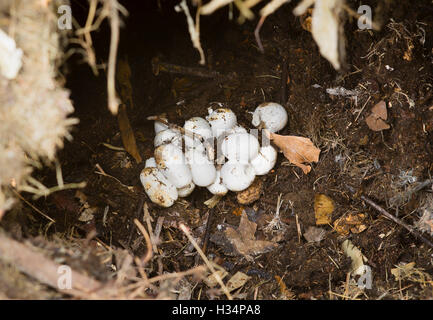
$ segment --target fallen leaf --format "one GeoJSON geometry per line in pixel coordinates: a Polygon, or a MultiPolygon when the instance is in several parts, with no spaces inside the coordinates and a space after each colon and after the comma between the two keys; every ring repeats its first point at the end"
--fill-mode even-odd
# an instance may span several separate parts
{"type": "Polygon", "coordinates": [[[129,119],[126,112],[126,105],[120,105],[118,115],[118,121],[123,145],[126,151],[133,156],[137,163],[141,163],[142,159],[137,148],[136,142],[133,130],[130,124],[129,119]]]}
{"type": "Polygon", "coordinates": [[[324,229],[315,227],[311,225],[303,235],[305,239],[309,242],[319,242],[324,239],[326,232],[324,229]]]}
{"type": "Polygon", "coordinates": [[[251,277],[250,277],[246,274],[239,271],[236,274],[229,279],[226,285],[229,292],[230,292],[243,286],[251,277]]]}
{"type": "Polygon", "coordinates": [[[175,289],[179,292],[177,298],[177,300],[191,300],[192,292],[192,291],[194,287],[186,278],[182,278],[176,286],[175,289]]]}
{"type": "Polygon", "coordinates": [[[209,287],[211,288],[215,287],[218,283],[216,276],[217,273],[221,279],[224,279],[228,274],[228,272],[224,270],[217,270],[216,272],[211,274],[206,278],[204,280],[205,284],[209,287]]]}
{"type": "Polygon", "coordinates": [[[387,109],[385,101],[384,102],[383,100],[378,103],[372,108],[371,113],[365,120],[369,128],[374,131],[381,131],[387,129],[391,128],[390,127],[385,121],[386,121],[388,116],[387,113],[387,109]]]}
{"type": "Polygon", "coordinates": [[[266,131],[269,137],[275,144],[284,154],[285,157],[292,163],[297,166],[301,168],[305,174],[309,173],[311,170],[311,166],[302,164],[305,163],[318,162],[320,153],[320,149],[314,146],[313,142],[307,138],[296,136],[285,136],[272,133],[266,131]]]}
{"type": "Polygon", "coordinates": [[[244,211],[244,210],[243,206],[239,206],[232,210],[232,214],[236,216],[241,216],[243,211],[244,211]]]}
{"type": "Polygon", "coordinates": [[[249,221],[245,211],[243,211],[240,222],[239,226],[237,230],[231,227],[227,227],[224,233],[226,237],[229,241],[233,247],[238,253],[247,257],[251,255],[255,255],[270,251],[276,248],[277,244],[273,242],[269,241],[261,240],[256,240],[254,235],[255,235],[257,224],[253,222],[249,221]]]}
{"type": "Polygon", "coordinates": [[[131,108],[135,107],[133,106],[132,90],[132,85],[130,80],[131,76],[131,71],[129,63],[127,58],[122,58],[124,59],[119,59],[117,66],[116,73],[116,78],[120,91],[121,100],[128,103],[131,108]]]}
{"type": "Polygon", "coordinates": [[[345,240],[342,244],[342,249],[346,256],[351,258],[352,262],[350,272],[351,272],[355,275],[362,275],[364,272],[364,262],[367,262],[367,259],[357,247],[353,245],[353,243],[349,240],[345,240]]]}
{"type": "Polygon", "coordinates": [[[354,213],[349,214],[341,217],[334,221],[334,229],[340,234],[346,236],[351,232],[355,234],[362,233],[360,232],[364,231],[367,227],[364,223],[366,216],[365,214],[359,213],[358,214],[354,213]]]}
{"type": "Polygon", "coordinates": [[[410,262],[412,263],[401,264],[397,265],[396,268],[391,269],[391,274],[394,275],[396,281],[402,280],[411,274],[415,266],[415,262],[410,262]]]}
{"type": "Polygon", "coordinates": [[[331,220],[332,213],[334,210],[334,203],[332,199],[323,194],[317,194],[315,195],[314,206],[316,225],[330,224],[331,220]]]}

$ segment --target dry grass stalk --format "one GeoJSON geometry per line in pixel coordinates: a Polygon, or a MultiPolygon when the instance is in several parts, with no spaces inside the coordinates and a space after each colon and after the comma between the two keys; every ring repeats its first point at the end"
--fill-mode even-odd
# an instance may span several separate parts
{"type": "Polygon", "coordinates": [[[227,287],[226,287],[218,273],[216,271],[214,267],[207,258],[197,243],[193,238],[190,233],[187,227],[182,223],[181,223],[179,227],[184,232],[188,239],[193,245],[204,261],[209,269],[212,273],[217,281],[220,285],[223,291],[226,295],[229,300],[233,300],[233,298],[230,293],[227,287]]]}
{"type": "Polygon", "coordinates": [[[205,58],[203,50],[200,41],[200,32],[199,23],[200,25],[199,18],[201,9],[200,4],[197,11],[196,20],[195,24],[191,16],[186,0],[182,0],[175,8],[176,11],[183,11],[186,17],[188,28],[189,33],[194,47],[198,50],[200,55],[200,59],[199,64],[204,65],[205,63],[205,58]]]}

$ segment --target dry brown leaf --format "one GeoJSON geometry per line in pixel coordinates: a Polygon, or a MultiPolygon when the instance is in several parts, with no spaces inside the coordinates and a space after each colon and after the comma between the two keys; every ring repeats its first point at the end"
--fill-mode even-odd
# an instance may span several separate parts
{"type": "Polygon", "coordinates": [[[119,59],[116,71],[116,78],[118,85],[120,88],[120,92],[121,100],[128,103],[131,108],[134,108],[132,94],[133,91],[131,81],[131,69],[127,58],[123,59],[119,59]]]}
{"type": "Polygon", "coordinates": [[[320,153],[320,149],[314,146],[313,142],[307,138],[296,136],[285,136],[267,132],[269,137],[282,152],[283,152],[285,157],[293,164],[301,168],[305,174],[309,173],[311,170],[311,165],[305,165],[304,163],[318,162],[320,153]]]}
{"type": "Polygon", "coordinates": [[[387,129],[391,128],[390,127],[385,121],[386,121],[388,116],[387,113],[387,109],[385,101],[384,102],[383,100],[378,103],[372,108],[371,113],[366,119],[367,126],[372,130],[375,131],[381,131],[387,129]]]}
{"type": "Polygon", "coordinates": [[[205,284],[209,287],[211,288],[215,287],[218,283],[216,276],[218,274],[222,281],[228,274],[229,273],[225,270],[217,270],[216,272],[211,274],[206,278],[204,280],[205,284]]]}
{"type": "Polygon", "coordinates": [[[358,214],[354,213],[349,213],[349,214],[342,217],[341,217],[335,221],[334,222],[334,229],[340,234],[346,236],[351,232],[355,234],[361,233],[363,231],[367,228],[366,224],[364,223],[366,216],[365,214],[359,213],[358,214]]]}
{"type": "Polygon", "coordinates": [[[118,121],[121,135],[122,139],[123,145],[126,151],[133,156],[137,163],[141,163],[142,159],[137,148],[136,142],[133,130],[130,124],[129,119],[126,112],[126,105],[120,105],[119,110],[118,117],[118,121]]]}
{"type": "Polygon", "coordinates": [[[334,204],[332,199],[323,194],[317,194],[315,195],[314,206],[316,225],[330,224],[331,220],[332,213],[334,210],[334,204]]]}
{"type": "Polygon", "coordinates": [[[227,228],[224,233],[227,238],[233,246],[237,252],[245,256],[256,255],[262,253],[267,252],[277,247],[276,243],[270,241],[260,240],[255,240],[255,235],[257,224],[253,222],[249,221],[245,211],[243,211],[240,222],[239,226],[236,231],[234,228],[230,227],[227,228]]]}
{"type": "Polygon", "coordinates": [[[239,271],[236,274],[229,279],[226,285],[229,292],[230,292],[243,286],[251,277],[246,274],[239,271]]]}
{"type": "Polygon", "coordinates": [[[345,240],[342,244],[342,249],[346,256],[351,258],[352,262],[350,272],[353,272],[354,275],[362,275],[363,273],[364,262],[367,262],[368,259],[364,256],[360,250],[355,246],[353,244],[350,240],[345,240]]]}
{"type": "Polygon", "coordinates": [[[415,266],[415,262],[411,262],[404,264],[402,263],[396,266],[396,268],[391,269],[391,274],[394,275],[396,281],[402,280],[408,276],[412,273],[415,266]]]}

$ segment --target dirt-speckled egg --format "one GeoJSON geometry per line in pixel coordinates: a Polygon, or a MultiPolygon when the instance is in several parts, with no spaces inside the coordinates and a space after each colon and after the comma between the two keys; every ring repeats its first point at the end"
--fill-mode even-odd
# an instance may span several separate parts
{"type": "Polygon", "coordinates": [[[220,169],[216,171],[216,174],[214,182],[206,188],[213,194],[222,196],[225,195],[228,191],[227,187],[223,184],[221,176],[221,169],[220,169]]]}
{"type": "Polygon", "coordinates": [[[286,111],[283,106],[277,103],[271,102],[266,102],[259,105],[255,110],[253,114],[252,123],[255,127],[257,127],[262,124],[263,127],[273,133],[278,131],[282,129],[286,125],[288,120],[288,116],[286,111]]]}
{"type": "Polygon", "coordinates": [[[276,162],[277,158],[277,152],[273,146],[269,145],[268,146],[264,146],[260,148],[258,155],[253,159],[251,160],[251,164],[253,167],[255,171],[256,175],[264,175],[268,173],[274,166],[276,162]]]}
{"type": "Polygon", "coordinates": [[[195,189],[195,185],[192,181],[191,183],[182,188],[177,189],[178,193],[178,196],[182,198],[185,197],[189,196],[193,191],[195,189]]]}
{"type": "Polygon", "coordinates": [[[144,169],[143,169],[140,175],[140,180],[143,186],[146,193],[149,197],[152,202],[157,204],[163,207],[171,207],[178,198],[178,193],[176,188],[157,168],[153,167],[149,167],[144,169]]]}
{"type": "MultiPolygon", "coordinates": [[[[196,134],[200,135],[203,139],[207,140],[212,138],[213,136],[210,124],[204,119],[200,117],[193,117],[185,122],[184,127],[184,129],[194,134],[196,134]]],[[[185,143],[186,147],[190,147],[195,146],[193,145],[198,142],[194,139],[186,134],[184,135],[185,143]]]]}
{"type": "Polygon", "coordinates": [[[206,118],[210,124],[212,131],[214,137],[217,138],[228,130],[232,129],[237,123],[237,118],[235,114],[231,109],[225,108],[220,108],[215,110],[209,109],[209,114],[206,118]]]}
{"type": "Polygon", "coordinates": [[[171,144],[165,144],[160,146],[155,149],[154,155],[158,168],[170,182],[174,184],[176,188],[182,188],[192,182],[192,177],[191,172],[187,164],[183,153],[181,149],[174,145],[170,143],[171,144]]]}
{"type": "Polygon", "coordinates": [[[154,146],[157,147],[161,145],[171,143],[179,147],[180,148],[182,148],[182,135],[178,132],[174,130],[170,129],[166,129],[159,132],[155,135],[154,142],[154,146]]]}

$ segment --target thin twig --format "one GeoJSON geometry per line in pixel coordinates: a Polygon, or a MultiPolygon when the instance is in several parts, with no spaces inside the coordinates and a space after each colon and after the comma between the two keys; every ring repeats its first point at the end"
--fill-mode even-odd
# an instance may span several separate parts
{"type": "Polygon", "coordinates": [[[23,201],[35,211],[53,223],[56,223],[56,221],[50,217],[34,206],[23,197],[22,197],[20,193],[18,192],[13,188],[11,188],[14,193],[23,201]]]}
{"type": "Polygon", "coordinates": [[[153,74],[157,76],[160,72],[164,72],[174,74],[178,74],[203,78],[215,79],[228,79],[228,77],[221,75],[219,72],[197,67],[188,67],[167,63],[160,61],[158,57],[154,57],[151,62],[153,74]]]}
{"type": "Polygon", "coordinates": [[[380,213],[389,219],[393,221],[399,225],[403,227],[411,233],[416,237],[432,248],[433,248],[433,243],[429,240],[426,238],[413,227],[405,223],[401,220],[388,212],[380,206],[371,200],[366,197],[362,195],[361,194],[361,199],[363,200],[380,213]]]}
{"type": "Polygon", "coordinates": [[[233,299],[227,287],[226,287],[218,273],[216,273],[216,271],[214,267],[207,258],[206,256],[191,235],[187,227],[182,223],[179,223],[179,228],[184,232],[188,239],[193,245],[204,261],[209,269],[212,273],[216,280],[219,284],[229,300],[233,300],[233,299]]]}
{"type": "Polygon", "coordinates": [[[201,273],[205,271],[205,266],[198,266],[191,269],[181,272],[165,274],[159,276],[155,276],[155,277],[149,279],[149,282],[152,283],[169,279],[175,278],[179,278],[184,277],[188,275],[199,273],[201,273]]]}
{"type": "Polygon", "coordinates": [[[94,172],[97,174],[111,178],[115,180],[124,187],[128,189],[129,191],[134,192],[134,187],[123,184],[120,180],[115,177],[110,175],[106,173],[105,172],[99,164],[96,164],[95,167],[99,170],[94,172]]]}
{"type": "Polygon", "coordinates": [[[28,192],[34,194],[32,198],[36,200],[43,196],[47,196],[51,194],[52,193],[63,190],[72,189],[80,189],[86,187],[87,183],[85,181],[78,183],[74,183],[64,184],[63,187],[59,186],[48,188],[42,190],[38,189],[28,186],[23,186],[19,187],[20,191],[23,191],[28,192]]]}
{"type": "Polygon", "coordinates": [[[146,202],[144,202],[143,209],[144,216],[144,220],[146,221],[147,226],[151,241],[152,245],[153,251],[156,255],[157,252],[158,254],[156,241],[154,238],[153,233],[154,233],[152,229],[151,220],[152,219],[149,213],[148,206],[146,202]]]}
{"type": "Polygon", "coordinates": [[[287,102],[288,97],[287,96],[288,69],[288,64],[287,59],[283,58],[282,66],[281,85],[281,99],[280,101],[282,106],[285,106],[287,102]]]}
{"type": "Polygon", "coordinates": [[[209,243],[211,225],[212,221],[213,214],[213,210],[210,210],[208,214],[204,236],[203,235],[202,248],[203,252],[206,253],[207,249],[208,241],[209,243]]]}
{"type": "Polygon", "coordinates": [[[153,254],[151,241],[148,233],[144,227],[140,222],[138,219],[134,219],[134,222],[140,231],[143,235],[145,239],[146,243],[147,249],[146,255],[141,259],[141,262],[143,266],[152,258],[153,254]]]}

